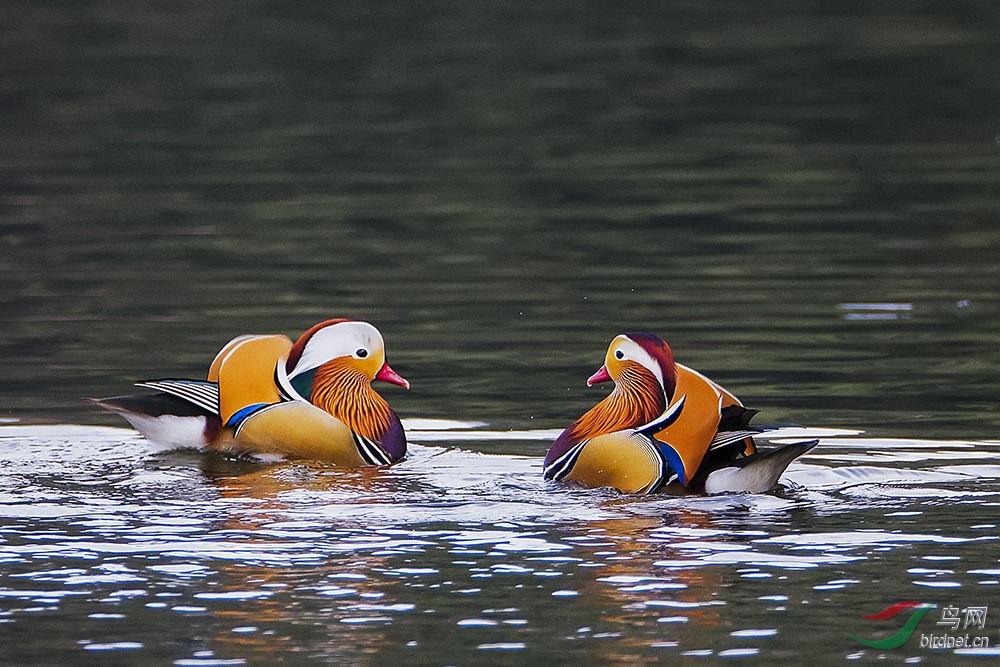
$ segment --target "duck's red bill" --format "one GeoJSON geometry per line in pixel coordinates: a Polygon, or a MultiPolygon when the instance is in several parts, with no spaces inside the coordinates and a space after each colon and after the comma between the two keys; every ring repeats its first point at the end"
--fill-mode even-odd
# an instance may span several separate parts
{"type": "Polygon", "coordinates": [[[589,378],[586,385],[591,386],[595,384],[611,381],[612,379],[605,365],[603,366],[589,378]]]}
{"type": "Polygon", "coordinates": [[[409,389],[410,387],[409,382],[392,369],[386,362],[383,365],[376,375],[375,379],[400,386],[409,389]]]}

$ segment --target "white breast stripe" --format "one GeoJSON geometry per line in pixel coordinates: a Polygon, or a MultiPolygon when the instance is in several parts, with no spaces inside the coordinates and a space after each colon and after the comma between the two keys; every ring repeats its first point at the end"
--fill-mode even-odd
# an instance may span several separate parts
{"type": "Polygon", "coordinates": [[[307,402],[301,395],[299,395],[290,382],[285,368],[286,360],[283,358],[279,359],[275,368],[274,378],[280,394],[287,400],[295,400],[307,402]]]}
{"type": "Polygon", "coordinates": [[[640,433],[649,434],[655,433],[665,428],[673,423],[680,415],[686,400],[686,394],[668,408],[663,414],[647,424],[634,430],[640,433]]]}
{"type": "Polygon", "coordinates": [[[572,448],[543,471],[543,476],[548,479],[559,480],[565,476],[572,468],[580,454],[583,448],[590,440],[586,440],[572,448]]]}
{"type": "Polygon", "coordinates": [[[370,464],[375,465],[386,465],[391,463],[387,453],[383,450],[374,442],[352,431],[352,435],[360,453],[365,460],[370,464]]]}

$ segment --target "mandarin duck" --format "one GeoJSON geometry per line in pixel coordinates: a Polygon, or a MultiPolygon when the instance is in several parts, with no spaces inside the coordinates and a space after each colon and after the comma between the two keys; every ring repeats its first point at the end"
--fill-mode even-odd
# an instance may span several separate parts
{"type": "Polygon", "coordinates": [[[625,493],[684,492],[713,494],[731,492],[764,493],[771,489],[790,462],[816,445],[818,441],[796,443],[759,453],[752,436],[761,431],[747,426],[757,411],[746,409],[734,395],[694,370],[675,362],[671,349],[662,339],[650,333],[628,333],[617,336],[608,347],[604,365],[587,381],[588,386],[613,380],[613,392],[562,432],[548,450],[543,467],[545,479],[570,481],[588,487],[611,486],[625,493]]]}
{"type": "Polygon", "coordinates": [[[93,399],[97,404],[122,416],[150,441],[169,447],[194,446],[236,455],[268,454],[319,460],[347,466],[380,465],[397,462],[406,454],[406,439],[400,420],[383,398],[370,387],[373,379],[409,388],[409,383],[386,363],[382,335],[367,322],[333,319],[312,326],[294,343],[284,335],[244,335],[233,339],[219,352],[209,368],[206,381],[168,379],[138,382],[137,386],[155,390],[157,394],[93,399]]]}

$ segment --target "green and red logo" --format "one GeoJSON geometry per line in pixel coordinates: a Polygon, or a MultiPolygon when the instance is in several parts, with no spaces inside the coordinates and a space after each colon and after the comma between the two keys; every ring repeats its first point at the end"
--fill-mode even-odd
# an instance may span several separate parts
{"type": "Polygon", "coordinates": [[[862,615],[866,620],[881,621],[893,618],[902,613],[911,610],[915,610],[900,630],[891,636],[878,640],[870,640],[861,638],[849,633],[845,633],[850,638],[864,645],[872,648],[888,650],[900,647],[913,635],[917,625],[925,614],[931,609],[937,606],[934,604],[911,601],[902,601],[894,604],[879,613],[871,615],[862,615]]]}

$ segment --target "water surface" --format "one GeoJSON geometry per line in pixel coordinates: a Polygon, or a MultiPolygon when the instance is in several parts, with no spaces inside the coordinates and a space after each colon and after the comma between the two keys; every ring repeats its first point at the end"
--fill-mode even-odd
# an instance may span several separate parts
{"type": "MultiPolygon", "coordinates": [[[[0,472],[0,662],[14,664],[564,664],[884,662],[987,663],[997,657],[921,650],[916,637],[899,649],[875,652],[843,636],[886,636],[899,627],[861,619],[905,598],[957,607],[997,605],[997,442],[1000,437],[1000,276],[997,3],[987,0],[915,5],[788,0],[637,3],[271,0],[150,2],[8,2],[0,26],[0,472]],[[202,376],[211,358],[233,336],[253,332],[293,335],[330,316],[367,319],[384,333],[390,362],[414,387],[382,392],[411,428],[412,455],[398,467],[371,471],[229,461],[189,451],[159,452],[82,399],[126,393],[137,379],[202,376]],[[654,331],[672,344],[678,360],[719,381],[760,412],[760,424],[800,424],[824,442],[791,469],[773,495],[710,498],[628,498],[602,490],[574,491],[542,482],[539,463],[553,435],[605,395],[584,385],[616,333],[654,331]]],[[[988,613],[985,629],[998,645],[997,620],[988,613]]],[[[934,609],[918,631],[938,631],[934,609]]]]}
{"type": "MultiPolygon", "coordinates": [[[[3,461],[0,621],[12,642],[4,642],[5,663],[33,662],[40,654],[70,664],[134,664],[138,661],[183,665],[294,664],[474,664],[659,663],[689,657],[756,657],[774,665],[866,659],[953,664],[956,659],[995,661],[995,649],[971,656],[918,648],[916,640],[893,652],[869,649],[846,638],[844,632],[876,637],[881,627],[861,618],[903,598],[966,607],[990,605],[1000,585],[996,514],[1000,502],[1000,443],[868,439],[827,431],[820,447],[792,465],[775,494],[708,497],[628,497],[605,490],[566,489],[542,480],[540,458],[475,451],[467,443],[487,440],[499,447],[550,434],[524,431],[513,442],[485,429],[410,430],[415,443],[407,460],[391,468],[353,471],[298,463],[267,464],[232,461],[191,451],[161,452],[129,430],[97,427],[10,426],[0,429],[3,461]]],[[[778,441],[825,432],[797,429],[771,434],[778,441]]]]}

